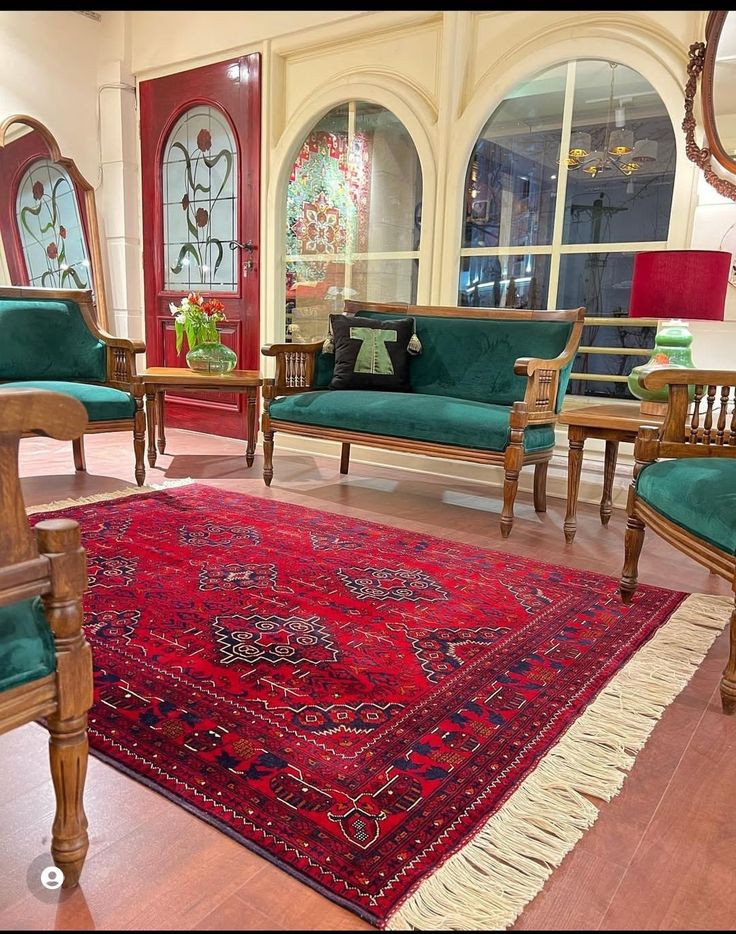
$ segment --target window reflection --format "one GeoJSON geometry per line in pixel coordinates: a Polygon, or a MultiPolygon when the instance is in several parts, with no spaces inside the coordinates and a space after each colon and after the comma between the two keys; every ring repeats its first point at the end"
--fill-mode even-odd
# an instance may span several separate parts
{"type": "Polygon", "coordinates": [[[415,302],[421,222],[422,174],[415,146],[403,124],[387,109],[365,102],[350,102],[331,110],[309,133],[296,157],[287,190],[286,295],[286,340],[311,341],[326,336],[328,314],[342,311],[344,298],[354,298],[368,301],[415,302]]]}
{"type": "Polygon", "coordinates": [[[636,352],[652,344],[652,329],[616,323],[627,316],[633,249],[660,248],[668,239],[676,153],[675,135],[670,118],[656,90],[632,68],[606,60],[582,60],[551,68],[515,88],[498,106],[483,129],[471,155],[465,177],[464,218],[457,302],[462,305],[521,309],[574,308],[584,304],[588,315],[613,320],[586,329],[582,345],[593,348],[576,361],[575,371],[587,378],[572,379],[570,392],[615,396],[628,394],[625,375],[640,359],[636,352]]]}

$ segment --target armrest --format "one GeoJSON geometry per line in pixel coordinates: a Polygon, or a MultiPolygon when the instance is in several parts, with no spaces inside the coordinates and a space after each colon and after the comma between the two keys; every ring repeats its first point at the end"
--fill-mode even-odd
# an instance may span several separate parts
{"type": "Polygon", "coordinates": [[[100,330],[99,337],[106,345],[108,385],[130,392],[134,392],[134,386],[139,380],[136,374],[136,354],[145,352],[146,346],[142,341],[119,337],[114,337],[100,330]]]}
{"type": "Polygon", "coordinates": [[[13,435],[34,434],[42,435],[58,440],[72,440],[81,436],[86,429],[88,420],[86,410],[81,402],[67,395],[38,389],[24,389],[2,391],[2,407],[0,417],[0,433],[13,435]]]}
{"type": "Polygon", "coordinates": [[[526,408],[528,423],[544,423],[555,422],[557,418],[557,398],[561,371],[574,357],[578,350],[584,324],[585,307],[581,307],[576,310],[576,316],[565,346],[562,352],[554,358],[518,358],[514,364],[514,374],[527,377],[527,385],[523,403],[526,408]]]}
{"type": "Polygon", "coordinates": [[[664,367],[653,369],[641,375],[638,382],[647,389],[658,389],[668,385],[736,386],[736,370],[708,370],[677,367],[664,367]]]}
{"type": "Polygon", "coordinates": [[[665,367],[651,370],[639,376],[639,384],[648,389],[668,388],[668,400],[658,448],[658,456],[665,457],[700,456],[735,456],[736,449],[736,370],[709,370],[675,367],[665,367]]]}
{"type": "MultiPolygon", "coordinates": [[[[3,390],[0,405],[0,489],[3,515],[0,525],[0,565],[12,565],[0,580],[0,590],[11,587],[13,601],[46,592],[38,587],[38,580],[48,571],[39,562],[39,556],[26,514],[19,476],[18,463],[19,439],[24,436],[38,434],[61,440],[71,440],[81,437],[88,424],[86,409],[78,400],[64,394],[34,389],[22,390],[3,390]]],[[[2,603],[9,603],[3,594],[2,603]]]]}
{"type": "Polygon", "coordinates": [[[263,392],[264,400],[270,400],[279,395],[291,394],[314,388],[315,357],[323,345],[323,340],[307,343],[283,343],[264,345],[261,349],[262,355],[276,358],[276,371],[274,381],[264,381],[263,392]]]}

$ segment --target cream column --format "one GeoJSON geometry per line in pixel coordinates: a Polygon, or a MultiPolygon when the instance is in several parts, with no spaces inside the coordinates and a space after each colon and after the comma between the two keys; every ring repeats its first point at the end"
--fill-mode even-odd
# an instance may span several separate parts
{"type": "Polygon", "coordinates": [[[141,196],[140,191],[137,98],[135,80],[129,68],[129,12],[105,12],[103,16],[104,34],[98,69],[98,130],[101,183],[97,191],[97,202],[107,287],[110,330],[117,335],[144,339],[143,281],[140,209],[141,196]]]}

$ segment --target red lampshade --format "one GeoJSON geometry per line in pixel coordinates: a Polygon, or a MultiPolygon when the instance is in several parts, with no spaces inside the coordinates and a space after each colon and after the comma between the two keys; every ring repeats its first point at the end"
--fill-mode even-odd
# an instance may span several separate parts
{"type": "Polygon", "coordinates": [[[732,258],[730,252],[711,250],[671,250],[642,252],[635,255],[629,311],[629,317],[640,317],[723,320],[727,287],[732,258]]]}

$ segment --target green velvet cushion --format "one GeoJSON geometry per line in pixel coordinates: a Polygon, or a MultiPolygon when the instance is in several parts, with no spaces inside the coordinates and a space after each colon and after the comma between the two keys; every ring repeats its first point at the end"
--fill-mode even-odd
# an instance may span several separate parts
{"type": "Polygon", "coordinates": [[[736,554],[736,458],[715,458],[687,458],[659,461],[644,468],[637,479],[637,492],[640,498],[665,517],[704,540],[730,554],[736,554]]]}
{"type": "Polygon", "coordinates": [[[41,299],[2,299],[0,303],[0,381],[27,379],[104,381],[107,377],[105,345],[94,337],[87,327],[76,302],[41,299]]]}
{"type": "MultiPolygon", "coordinates": [[[[499,452],[504,450],[508,444],[510,407],[428,394],[357,390],[330,390],[302,393],[272,401],[270,408],[271,419],[322,427],[329,427],[499,452]]],[[[525,431],[525,450],[529,451],[553,447],[555,442],[554,429],[550,426],[536,426],[525,431]]]]}
{"type": "Polygon", "coordinates": [[[40,599],[36,598],[0,607],[0,692],[43,677],[55,671],[56,663],[54,640],[47,622],[40,599]]]}
{"type": "Polygon", "coordinates": [[[57,381],[30,380],[0,384],[0,394],[7,389],[40,389],[69,395],[79,400],[85,406],[90,421],[101,421],[127,419],[134,417],[135,405],[132,394],[109,387],[91,384],[57,381]]]}
{"type": "MultiPolygon", "coordinates": [[[[413,392],[507,405],[523,400],[527,382],[525,377],[515,375],[512,369],[517,358],[524,357],[555,358],[563,351],[571,330],[571,322],[515,320],[493,320],[478,318],[452,318],[416,316],[416,333],[422,345],[422,354],[410,360],[410,381],[413,392]]],[[[319,354],[316,368],[316,386],[321,389],[329,384],[334,358],[319,354]]],[[[396,319],[400,315],[358,310],[358,314],[365,317],[396,319]]],[[[558,409],[564,395],[570,370],[569,366],[562,379],[558,396],[558,409]]]]}

